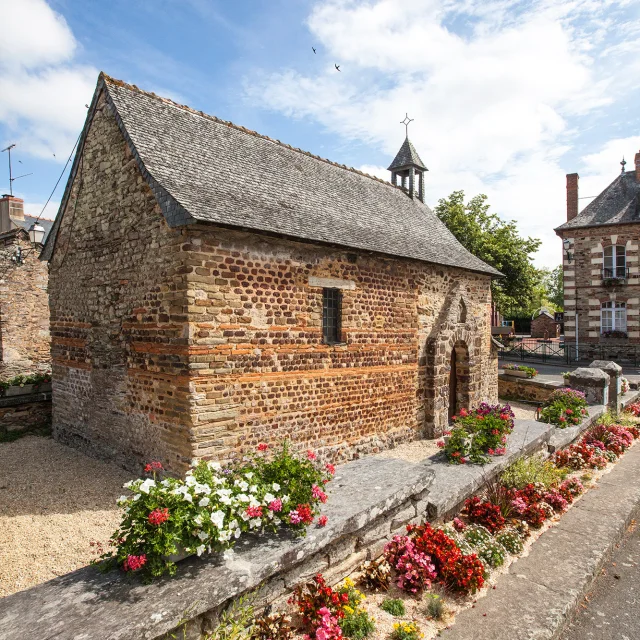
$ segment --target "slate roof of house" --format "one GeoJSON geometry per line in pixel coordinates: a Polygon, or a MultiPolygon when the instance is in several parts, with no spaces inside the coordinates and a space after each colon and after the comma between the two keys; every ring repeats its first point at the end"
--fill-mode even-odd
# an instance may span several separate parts
{"type": "Polygon", "coordinates": [[[388,169],[390,171],[397,169],[405,168],[412,165],[416,166],[423,170],[428,170],[422,161],[412,143],[407,137],[403,143],[399,151],[388,169]]]}
{"type": "MultiPolygon", "coordinates": [[[[121,130],[128,142],[142,172],[155,194],[169,225],[178,226],[198,221],[262,232],[414,259],[496,275],[500,273],[467,251],[429,208],[417,199],[412,199],[400,188],[358,171],[323,159],[233,124],[191,109],[101,74],[85,126],[85,133],[100,92],[104,88],[121,130]]],[[[42,254],[43,259],[51,259],[61,212],[42,254]]],[[[75,172],[73,168],[59,211],[63,212],[75,172]]]]}
{"type": "Polygon", "coordinates": [[[575,218],[557,227],[556,231],[560,231],[573,228],[591,227],[596,226],[640,222],[640,183],[636,178],[636,171],[628,171],[618,175],[614,181],[582,210],[575,218]]]}
{"type": "Polygon", "coordinates": [[[32,224],[37,223],[42,226],[45,231],[44,243],[45,242],[53,226],[54,222],[53,220],[41,218],[39,220],[37,217],[26,215],[24,215],[24,221],[18,220],[12,217],[12,221],[17,225],[28,231],[32,224]]]}

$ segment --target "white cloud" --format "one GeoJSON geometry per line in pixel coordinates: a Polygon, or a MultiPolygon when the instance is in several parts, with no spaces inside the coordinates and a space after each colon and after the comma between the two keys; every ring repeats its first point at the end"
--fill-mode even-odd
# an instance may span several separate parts
{"type": "Polygon", "coordinates": [[[42,0],[0,0],[0,14],[8,18],[0,44],[0,120],[7,128],[7,135],[20,146],[21,152],[52,159],[55,152],[58,162],[64,162],[78,134],[86,113],[84,105],[90,100],[98,73],[96,69],[75,63],[74,58],[78,45],[64,18],[55,12],[42,0]]]}
{"type": "MultiPolygon", "coordinates": [[[[401,144],[403,131],[397,123],[407,110],[415,120],[410,127],[411,138],[430,171],[427,178],[427,198],[432,205],[455,189],[464,189],[469,196],[486,192],[494,209],[506,219],[516,219],[523,234],[541,237],[544,245],[536,258],[537,264],[552,266],[560,262],[559,242],[553,231],[565,217],[565,172],[561,165],[563,154],[570,148],[580,117],[608,106],[630,82],[618,64],[626,48],[615,44],[618,24],[610,15],[619,3],[594,0],[541,0],[537,2],[421,0],[401,4],[393,0],[317,0],[307,22],[315,40],[322,45],[321,69],[315,74],[288,69],[272,74],[257,72],[245,82],[247,94],[262,105],[292,117],[309,119],[346,139],[365,142],[384,152],[391,160],[401,144]],[[342,74],[333,70],[333,61],[341,63],[342,74]]],[[[367,166],[362,169],[388,179],[380,167],[367,166]]]]}
{"type": "MultiPolygon", "coordinates": [[[[24,210],[25,214],[35,217],[39,217],[42,212],[42,218],[52,220],[54,219],[58,211],[60,205],[60,201],[50,201],[43,210],[45,206],[45,202],[39,203],[30,202],[25,199],[24,206],[24,210]]],[[[22,194],[18,197],[24,197],[22,194]]]]}

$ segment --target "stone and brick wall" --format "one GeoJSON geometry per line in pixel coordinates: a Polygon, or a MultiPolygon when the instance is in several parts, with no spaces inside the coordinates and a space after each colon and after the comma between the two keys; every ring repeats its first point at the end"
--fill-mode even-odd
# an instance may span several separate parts
{"type": "Polygon", "coordinates": [[[603,302],[610,301],[626,302],[627,311],[627,328],[628,338],[623,340],[624,344],[640,344],[640,284],[639,261],[640,223],[636,224],[610,225],[580,229],[568,229],[561,232],[563,239],[570,239],[572,258],[570,263],[565,252],[563,259],[564,279],[564,323],[566,342],[574,342],[576,335],[576,314],[578,317],[579,344],[601,343],[616,346],[620,342],[601,337],[601,306],[603,302]],[[603,277],[604,248],[611,245],[623,245],[626,249],[626,261],[630,276],[613,286],[606,286],[603,277]]]}
{"type": "Polygon", "coordinates": [[[47,429],[51,426],[51,413],[52,409],[51,392],[37,392],[28,395],[8,397],[0,397],[0,436],[16,432],[26,432],[47,429]]]}
{"type": "Polygon", "coordinates": [[[457,406],[497,399],[497,360],[491,346],[489,277],[460,270],[202,225],[169,229],[108,108],[99,107],[89,133],[60,229],[50,268],[51,323],[54,384],[54,435],[132,468],[150,458],[160,459],[171,469],[180,471],[193,456],[226,458],[260,441],[274,442],[289,437],[300,447],[312,447],[334,460],[352,457],[417,437],[441,433],[447,421],[451,352],[456,349],[457,406]],[[322,285],[343,288],[341,344],[322,344],[322,285]]]}
{"type": "Polygon", "coordinates": [[[553,317],[551,317],[545,313],[542,313],[532,320],[531,325],[531,338],[543,338],[547,339],[551,338],[555,338],[559,336],[559,325],[555,321],[553,317]]]}
{"type": "Polygon", "coordinates": [[[0,346],[1,350],[0,373],[0,380],[4,381],[20,374],[27,374],[48,370],[50,366],[49,323],[49,313],[47,293],[48,265],[38,259],[38,252],[31,247],[27,233],[19,229],[0,234],[0,346]],[[19,247],[22,251],[23,261],[20,265],[12,259],[19,247]]]}

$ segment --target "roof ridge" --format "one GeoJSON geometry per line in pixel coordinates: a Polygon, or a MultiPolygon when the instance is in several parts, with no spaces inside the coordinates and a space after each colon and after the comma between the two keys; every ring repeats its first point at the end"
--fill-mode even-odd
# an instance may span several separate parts
{"type": "Polygon", "coordinates": [[[288,144],[229,121],[224,120],[220,118],[178,103],[173,100],[158,95],[153,92],[146,91],[126,82],[112,77],[101,70],[99,79],[104,80],[108,84],[122,87],[150,97],[175,107],[210,120],[219,124],[222,124],[246,134],[263,139],[280,146],[324,162],[328,164],[351,172],[364,177],[371,179],[384,185],[405,192],[402,188],[382,179],[354,168],[346,165],[335,162],[294,146],[288,144]]]}

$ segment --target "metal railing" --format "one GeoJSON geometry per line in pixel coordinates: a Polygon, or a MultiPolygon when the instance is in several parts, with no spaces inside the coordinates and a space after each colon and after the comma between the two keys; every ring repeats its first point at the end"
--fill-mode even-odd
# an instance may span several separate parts
{"type": "Polygon", "coordinates": [[[640,367],[640,345],[631,345],[627,344],[617,345],[583,343],[577,347],[572,343],[553,342],[533,344],[529,342],[516,344],[498,349],[498,358],[506,360],[514,360],[556,364],[566,363],[568,365],[587,364],[595,360],[612,360],[621,365],[640,367]]]}
{"type": "Polygon", "coordinates": [[[607,268],[602,268],[602,279],[629,279],[629,267],[625,266],[617,266],[619,267],[607,268]]]}

